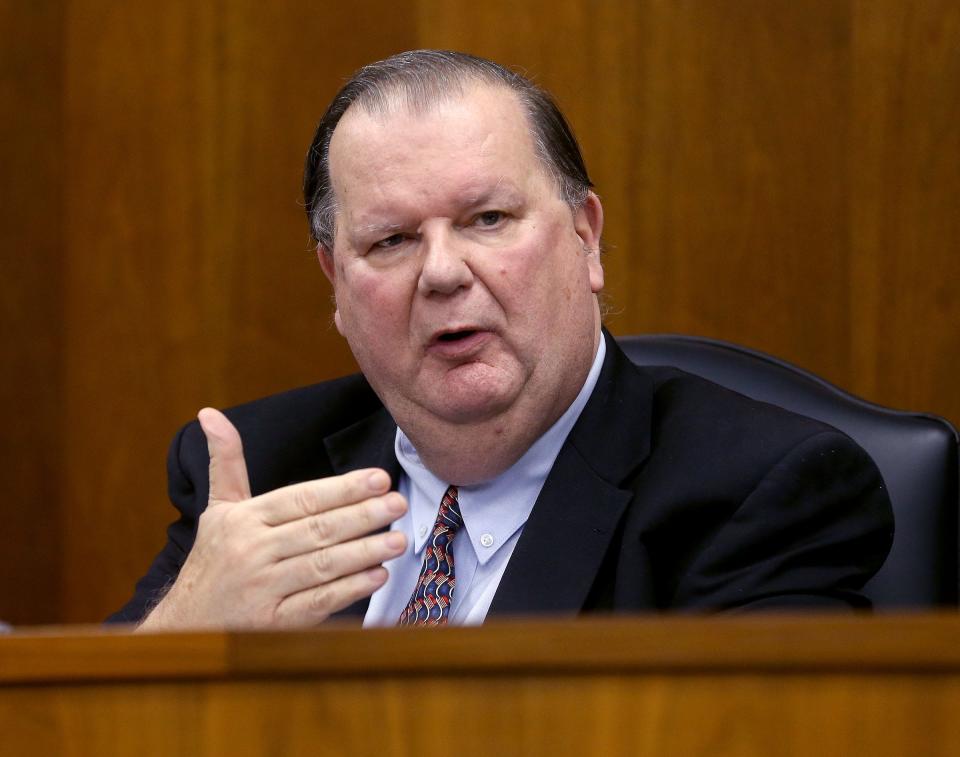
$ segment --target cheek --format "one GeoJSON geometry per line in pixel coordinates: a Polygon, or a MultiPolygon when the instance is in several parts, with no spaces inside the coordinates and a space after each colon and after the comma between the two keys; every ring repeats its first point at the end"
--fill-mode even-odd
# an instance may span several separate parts
{"type": "Polygon", "coordinates": [[[546,314],[556,310],[558,304],[564,301],[570,295],[563,281],[554,275],[550,258],[544,258],[544,248],[540,244],[507,249],[499,261],[493,276],[482,277],[487,284],[492,297],[513,326],[519,328],[513,332],[513,337],[536,342],[550,319],[546,314]]]}
{"type": "Polygon", "coordinates": [[[559,234],[551,237],[539,251],[539,256],[526,272],[527,294],[530,316],[539,318],[545,331],[565,331],[569,326],[569,321],[581,318],[586,307],[593,302],[594,289],[588,260],[581,250],[578,239],[571,240],[568,236],[559,234]]]}
{"type": "Polygon", "coordinates": [[[377,330],[389,326],[396,318],[396,310],[403,290],[392,278],[381,273],[358,267],[346,267],[341,272],[337,294],[337,304],[348,327],[377,330]]]}
{"type": "Polygon", "coordinates": [[[346,338],[361,368],[376,385],[382,386],[385,380],[399,380],[409,352],[411,292],[406,275],[399,271],[376,271],[362,265],[352,266],[347,265],[337,291],[337,303],[340,316],[341,332],[346,338]]]}
{"type": "Polygon", "coordinates": [[[514,252],[506,266],[508,270],[507,276],[523,283],[521,295],[541,299],[566,301],[573,298],[573,288],[578,282],[578,269],[583,263],[576,240],[572,240],[564,228],[542,225],[538,234],[519,250],[514,252]]]}

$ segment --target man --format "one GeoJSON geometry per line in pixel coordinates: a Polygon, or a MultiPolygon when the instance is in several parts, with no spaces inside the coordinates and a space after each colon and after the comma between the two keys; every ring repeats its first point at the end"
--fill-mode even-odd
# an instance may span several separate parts
{"type": "Polygon", "coordinates": [[[347,340],[364,374],[261,400],[222,414],[208,408],[179,433],[170,452],[170,489],[182,518],[169,529],[169,542],[116,620],[143,621],[139,628],[311,626],[338,612],[365,618],[365,624],[480,623],[490,614],[862,605],[858,589],[881,564],[892,540],[892,519],[881,479],[869,458],[845,436],[821,424],[745,398],[674,369],[636,369],[602,330],[597,296],[605,283],[599,252],[603,215],[572,134],[550,98],[525,79],[488,61],[456,53],[417,50],[362,69],[339,93],[324,116],[308,155],[304,195],[321,266],[336,290],[336,325],[347,340]]]}

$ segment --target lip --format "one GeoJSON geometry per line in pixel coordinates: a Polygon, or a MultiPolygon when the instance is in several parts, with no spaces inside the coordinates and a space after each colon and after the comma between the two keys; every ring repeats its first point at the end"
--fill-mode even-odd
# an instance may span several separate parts
{"type": "Polygon", "coordinates": [[[444,329],[435,332],[428,342],[426,352],[430,355],[449,360],[460,360],[470,357],[481,349],[493,336],[492,332],[475,326],[464,326],[444,329]],[[468,336],[451,341],[446,341],[441,338],[446,335],[465,331],[473,332],[468,336]]]}

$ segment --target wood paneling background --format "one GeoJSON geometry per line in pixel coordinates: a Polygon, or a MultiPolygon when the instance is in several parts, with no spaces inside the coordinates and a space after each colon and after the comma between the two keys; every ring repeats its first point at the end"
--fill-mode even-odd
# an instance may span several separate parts
{"type": "Polygon", "coordinates": [[[302,158],[316,121],[336,87],[360,64],[410,47],[450,47],[475,52],[523,69],[556,94],[580,136],[607,213],[609,324],[616,333],[677,330],[739,341],[793,360],[874,401],[960,418],[960,254],[960,7],[952,0],[645,0],[456,3],[428,0],[355,4],[234,0],[215,3],[0,0],[0,120],[3,371],[0,446],[9,471],[0,490],[5,528],[0,536],[0,617],[20,623],[97,620],[121,603],[157,548],[172,514],[165,502],[164,450],[171,433],[203,404],[224,405],[353,370],[352,359],[330,323],[329,293],[310,249],[298,193],[302,158]]]}
{"type": "Polygon", "coordinates": [[[0,500],[0,618],[33,621],[59,617],[62,570],[62,456],[63,270],[63,174],[61,9],[59,0],[42,0],[29,4],[0,0],[0,301],[0,367],[0,460],[4,460],[0,500]]]}

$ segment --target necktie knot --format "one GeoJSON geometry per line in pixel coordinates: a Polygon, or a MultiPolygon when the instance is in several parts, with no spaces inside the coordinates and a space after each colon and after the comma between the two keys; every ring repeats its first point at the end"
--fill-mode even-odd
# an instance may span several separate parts
{"type": "Polygon", "coordinates": [[[463,524],[462,516],[460,512],[458,500],[458,490],[456,486],[450,485],[443,496],[434,528],[435,535],[444,529],[443,532],[450,533],[452,537],[463,524]]]}
{"type": "Polygon", "coordinates": [[[398,621],[398,625],[442,625],[447,623],[452,598],[456,585],[453,542],[464,521],[459,508],[457,486],[450,485],[443,496],[430,540],[424,549],[424,557],[419,578],[412,595],[398,621]]]}

